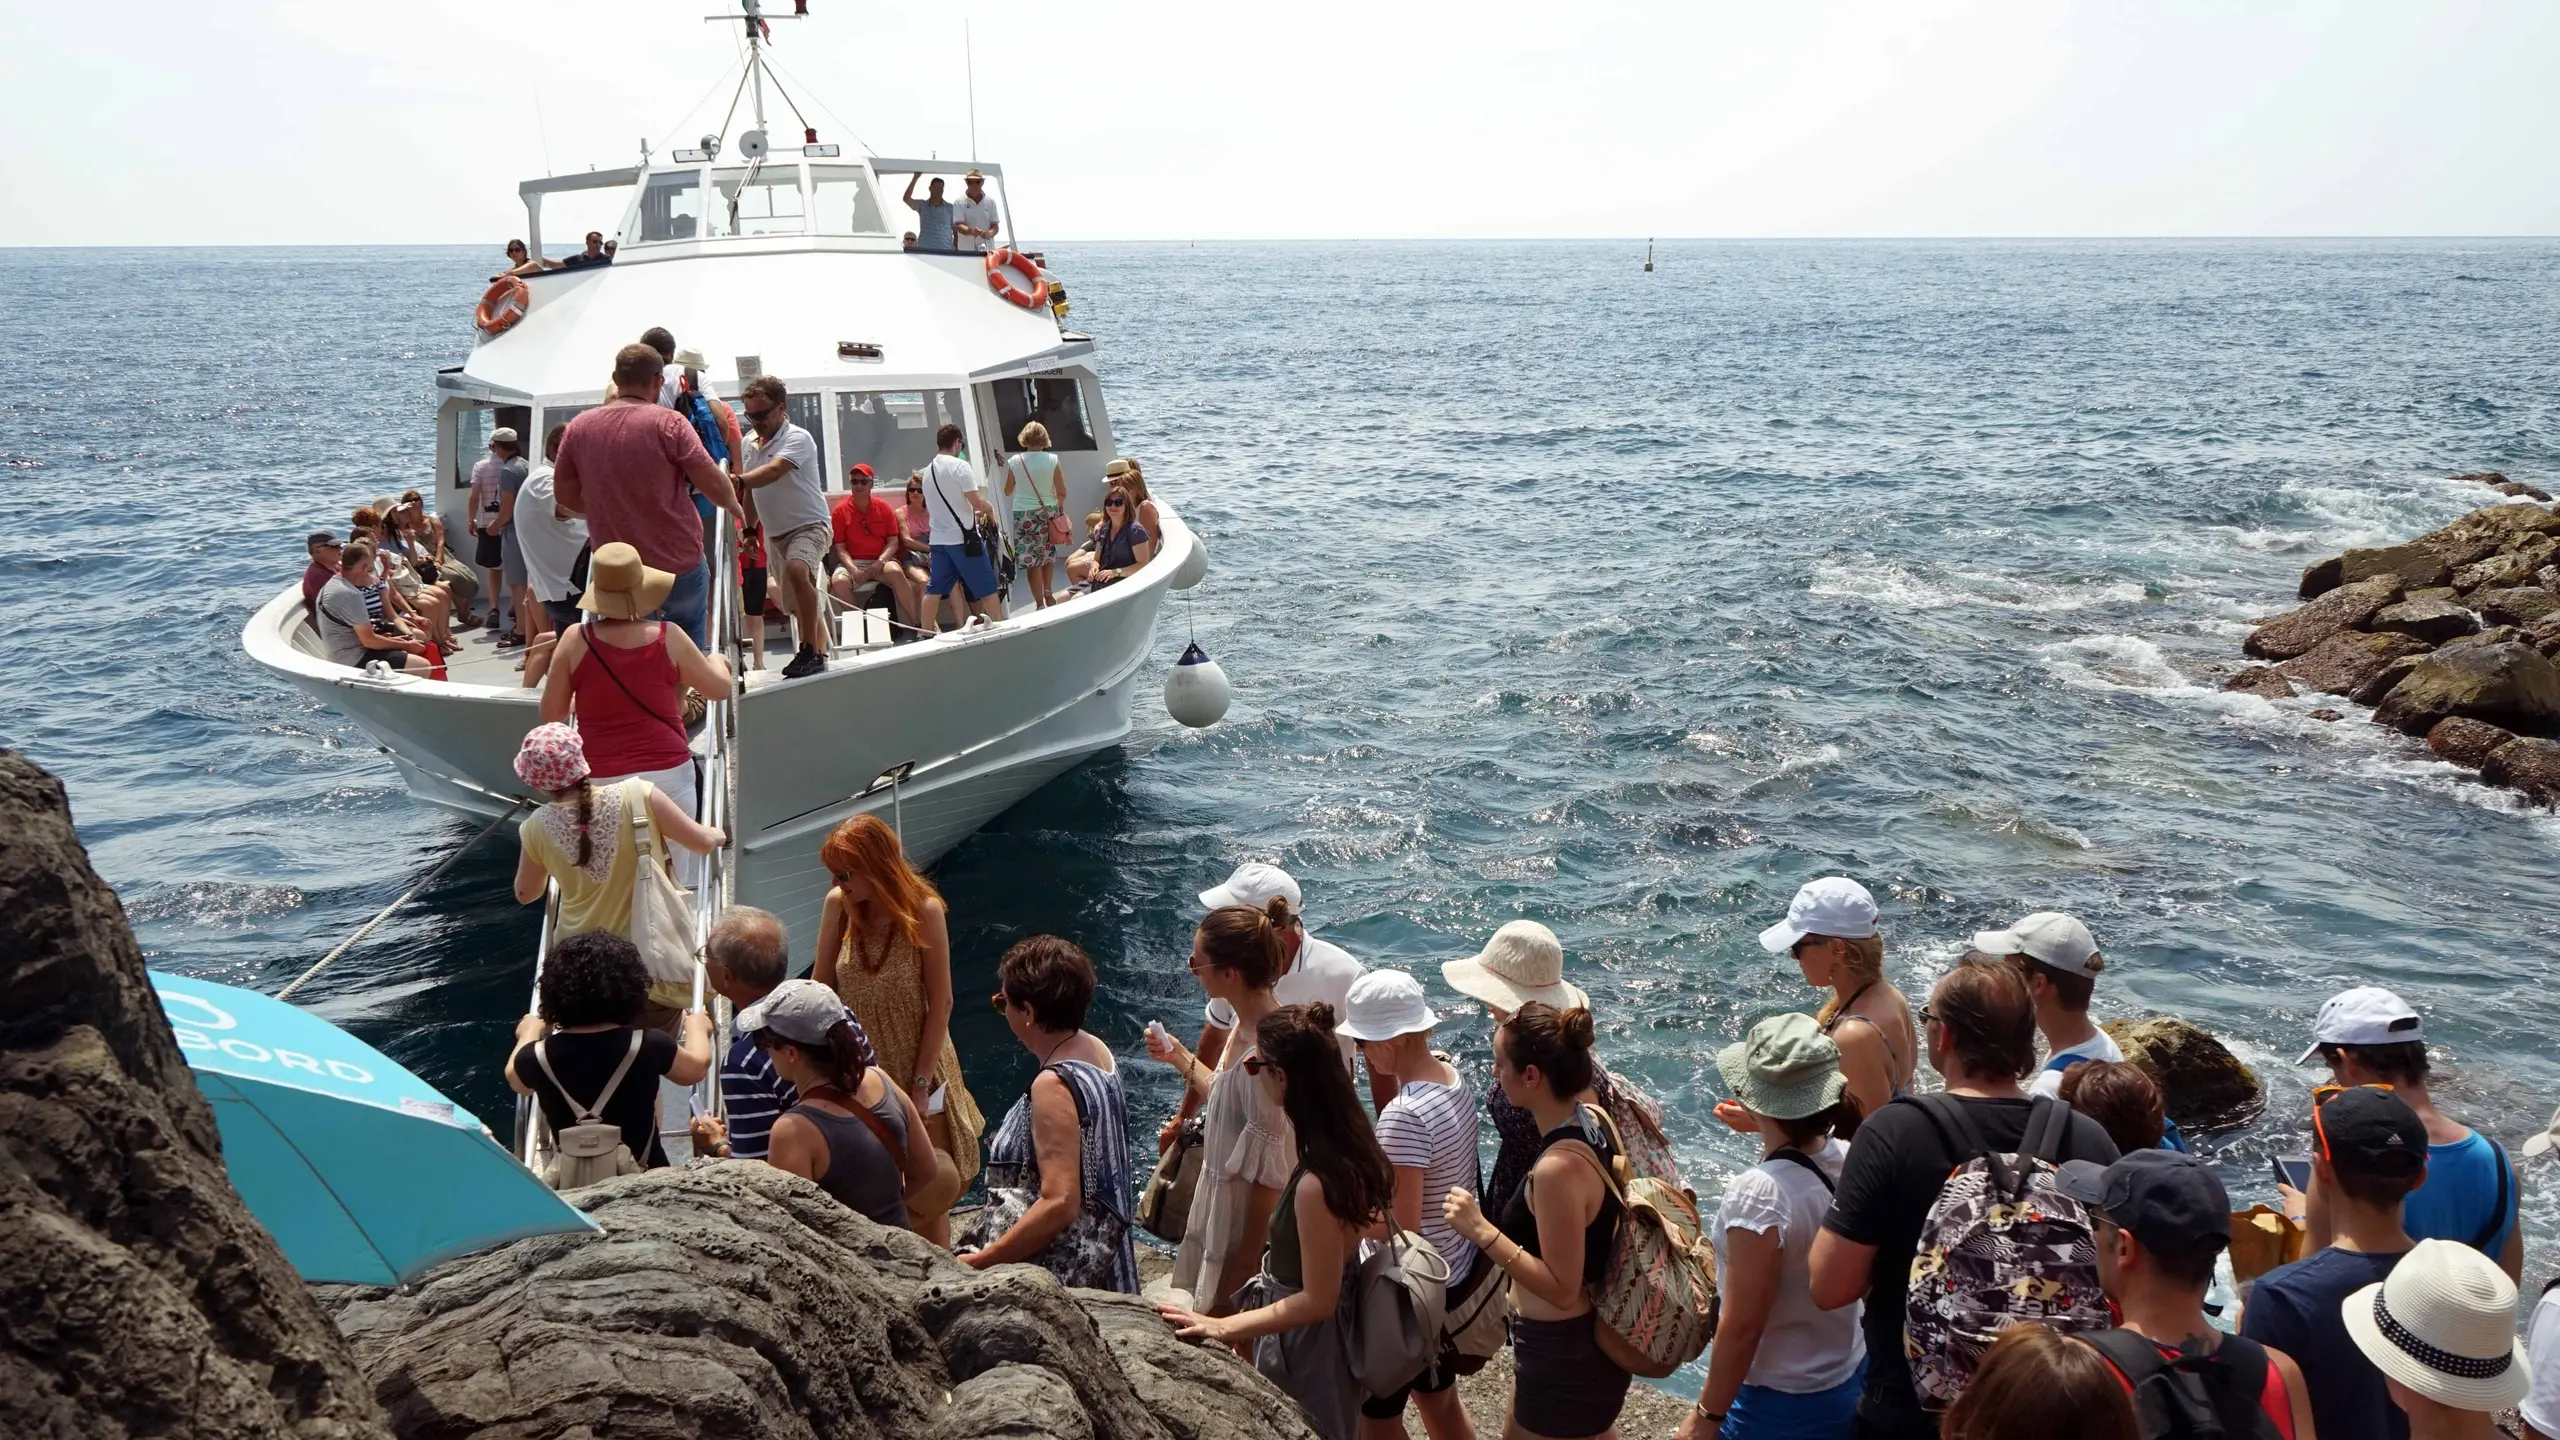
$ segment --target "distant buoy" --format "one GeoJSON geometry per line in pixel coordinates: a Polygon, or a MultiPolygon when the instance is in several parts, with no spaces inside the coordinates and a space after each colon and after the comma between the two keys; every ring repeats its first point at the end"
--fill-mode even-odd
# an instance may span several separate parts
{"type": "Polygon", "coordinates": [[[1171,584],[1174,589],[1187,590],[1196,587],[1205,578],[1208,568],[1208,559],[1204,543],[1194,531],[1192,538],[1193,544],[1173,576],[1171,584]]]}
{"type": "Polygon", "coordinates": [[[1206,728],[1219,722],[1228,711],[1231,695],[1229,682],[1222,669],[1195,642],[1188,645],[1166,680],[1164,692],[1165,710],[1175,721],[1189,728],[1206,728]]]}

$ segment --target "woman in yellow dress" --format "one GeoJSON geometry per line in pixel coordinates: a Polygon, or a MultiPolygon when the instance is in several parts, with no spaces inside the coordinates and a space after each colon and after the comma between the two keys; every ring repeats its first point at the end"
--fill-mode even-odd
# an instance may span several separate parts
{"type": "Polygon", "coordinates": [[[812,978],[835,989],[869,1034],[884,1075],[905,1088],[940,1155],[938,1182],[909,1198],[909,1227],[935,1244],[949,1245],[948,1209],[979,1171],[983,1114],[966,1087],[950,1036],[953,996],[946,906],[934,887],[908,864],[896,835],[874,815],[858,815],[838,826],[823,844],[820,858],[836,881],[825,898],[812,978]]]}

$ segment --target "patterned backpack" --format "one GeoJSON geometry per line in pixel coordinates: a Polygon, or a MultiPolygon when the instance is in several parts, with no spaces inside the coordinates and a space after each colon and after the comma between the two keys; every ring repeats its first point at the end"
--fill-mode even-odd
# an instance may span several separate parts
{"type": "Polygon", "coordinates": [[[1904,1345],[1916,1394],[1925,1408],[1942,1409],[1962,1394],[1985,1352],[2003,1329],[2023,1321],[2040,1321],[2066,1334],[2107,1328],[2111,1321],[2096,1270],[2091,1221],[2083,1205],[2058,1190],[2055,1160],[2069,1133],[2072,1109],[2054,1097],[2036,1097],[2016,1154],[1993,1153],[1962,1103],[1943,1093],[1901,1097],[1927,1114],[1952,1153],[1968,1157],[1949,1176],[1925,1218],[1912,1260],[1906,1300],[1904,1345]]]}
{"type": "Polygon", "coordinates": [[[1636,1171],[1626,1154],[1618,1125],[1606,1110],[1586,1105],[1580,1113],[1606,1131],[1615,1156],[1601,1168],[1605,1184],[1622,1207],[1603,1278],[1586,1288],[1594,1303],[1596,1343],[1604,1356],[1636,1376],[1664,1379],[1706,1350],[1721,1317],[1713,1247],[1705,1233],[1693,1193],[1636,1171]]]}

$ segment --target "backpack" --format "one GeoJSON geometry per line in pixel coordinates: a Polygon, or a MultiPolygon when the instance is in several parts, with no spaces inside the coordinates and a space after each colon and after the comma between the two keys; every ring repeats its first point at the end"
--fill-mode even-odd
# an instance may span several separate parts
{"type": "Polygon", "coordinates": [[[2133,1398],[2141,1440],[2282,1440],[2284,1434],[2260,1404],[2270,1363],[2265,1347],[2236,1335],[2223,1335],[2215,1351],[2198,1355],[2182,1349],[2174,1356],[2165,1355],[2148,1338],[2127,1330],[2105,1330],[2080,1336],[2109,1362],[2126,1384],[2133,1398]]]}
{"type": "Polygon", "coordinates": [[[572,1110],[577,1122],[558,1131],[555,1137],[556,1151],[542,1177],[553,1190],[567,1190],[644,1170],[644,1164],[632,1154],[620,1126],[600,1117],[642,1049],[643,1033],[635,1028],[631,1033],[628,1049],[592,1105],[582,1104],[560,1082],[547,1057],[547,1037],[533,1047],[536,1062],[572,1110]]]}
{"type": "Polygon", "coordinates": [[[2038,1321],[2066,1334],[2104,1329],[2112,1322],[2097,1275],[2091,1221],[2084,1206],[2058,1190],[2056,1158],[2069,1132],[2072,1108],[2055,1097],[2035,1097],[2017,1153],[1992,1153],[1962,1102],[1942,1092],[1896,1099],[1920,1107],[1953,1153],[1968,1157],[1951,1172],[1924,1220],[1911,1263],[1905,1306],[1904,1349],[1922,1406],[1940,1410],[1963,1393],[1983,1355],[2002,1330],[2023,1321],[2038,1321]]]}
{"type": "Polygon", "coordinates": [[[1385,1240],[1365,1240],[1359,1245],[1348,1348],[1355,1374],[1370,1395],[1393,1395],[1411,1383],[1440,1358],[1450,1267],[1433,1245],[1416,1231],[1398,1229],[1385,1240]]]}
{"type": "MultiPolygon", "coordinates": [[[[1610,1192],[1622,1208],[1603,1279],[1589,1287],[1596,1315],[1595,1336],[1601,1353],[1633,1375],[1662,1379],[1702,1353],[1715,1333],[1720,1309],[1713,1251],[1702,1224],[1693,1193],[1637,1172],[1622,1150],[1600,1169],[1610,1192]]],[[[1606,1110],[1586,1106],[1583,1113],[1597,1118],[1618,1148],[1618,1127],[1606,1110]]]]}
{"type": "Polygon", "coordinates": [[[693,385],[689,376],[680,382],[675,407],[693,427],[707,452],[715,463],[725,466],[731,455],[709,399],[693,385]]]}
{"type": "Polygon", "coordinates": [[[1675,1191],[1686,1189],[1678,1164],[1662,1124],[1660,1103],[1626,1077],[1614,1071],[1607,1076],[1607,1095],[1604,1102],[1633,1174],[1659,1180],[1675,1191]]]}

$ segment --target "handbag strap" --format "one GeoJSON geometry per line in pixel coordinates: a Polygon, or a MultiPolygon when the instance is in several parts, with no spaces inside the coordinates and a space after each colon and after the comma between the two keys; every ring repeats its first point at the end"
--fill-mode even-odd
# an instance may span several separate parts
{"type": "Polygon", "coordinates": [[[1771,1160],[1782,1160],[1802,1167],[1813,1174],[1821,1183],[1826,1191],[1836,1195],[1836,1184],[1811,1156],[1793,1146],[1787,1146],[1772,1152],[1767,1158],[1771,1160]]]}
{"type": "Polygon", "coordinates": [[[547,1036],[533,1047],[537,1063],[571,1108],[579,1125],[599,1123],[601,1114],[636,1060],[644,1042],[642,1032],[635,1028],[631,1032],[628,1048],[592,1106],[581,1103],[560,1081],[547,1057],[547,1036]]]}
{"type": "Polygon", "coordinates": [[[643,778],[635,777],[623,783],[622,794],[625,811],[631,817],[635,836],[643,857],[665,867],[669,862],[649,807],[649,798],[655,787],[643,778]]]}
{"type": "MultiPolygon", "coordinates": [[[[620,678],[610,663],[603,659],[602,650],[606,648],[595,636],[593,622],[581,622],[580,630],[590,657],[596,660],[601,669],[637,710],[660,719],[671,726],[686,745],[690,757],[690,737],[684,726],[676,719],[652,710],[641,701],[620,678]]],[[[665,621],[660,621],[659,645],[665,645],[665,621]]]]}
{"type": "Polygon", "coordinates": [[[2493,1205],[2487,1222],[2472,1243],[2472,1248],[2486,1252],[2489,1244],[2506,1224],[2510,1208],[2509,1195],[2510,1166],[2502,1147],[2494,1139],[2490,1139],[2496,1176],[2496,1187],[2493,1205]]]}

